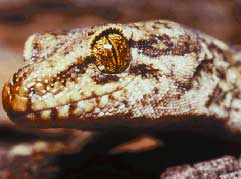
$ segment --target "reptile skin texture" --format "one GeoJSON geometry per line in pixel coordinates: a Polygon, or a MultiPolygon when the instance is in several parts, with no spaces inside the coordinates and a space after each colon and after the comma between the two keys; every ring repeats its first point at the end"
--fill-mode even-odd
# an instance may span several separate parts
{"type": "Polygon", "coordinates": [[[24,54],[25,66],[18,70],[5,85],[2,93],[3,105],[10,119],[20,125],[43,128],[56,127],[88,129],[98,130],[121,126],[132,128],[165,126],[166,123],[174,124],[186,121],[187,125],[191,122],[195,121],[205,126],[207,120],[214,124],[211,130],[218,128],[218,124],[222,124],[222,128],[229,133],[239,134],[241,130],[241,54],[239,50],[234,49],[222,42],[203,33],[188,28],[177,23],[163,20],[150,21],[125,24],[109,24],[60,32],[38,33],[34,34],[26,41],[24,54]]]}

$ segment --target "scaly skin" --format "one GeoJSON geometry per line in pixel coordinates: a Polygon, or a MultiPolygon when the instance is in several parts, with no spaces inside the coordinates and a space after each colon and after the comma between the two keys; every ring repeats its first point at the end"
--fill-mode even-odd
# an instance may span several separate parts
{"type": "Polygon", "coordinates": [[[3,105],[10,119],[21,125],[44,128],[53,127],[65,127],[85,129],[103,129],[118,126],[136,127],[159,126],[171,121],[177,122],[194,120],[203,121],[212,121],[223,124],[229,131],[237,133],[241,132],[241,100],[240,55],[224,43],[200,32],[191,30],[179,24],[168,21],[159,20],[155,21],[126,24],[110,24],[88,28],[72,30],[67,32],[34,34],[26,42],[24,55],[26,63],[5,85],[3,91],[3,105]],[[110,64],[107,70],[103,65],[110,64]],[[117,66],[110,66],[117,63],[117,66]]]}

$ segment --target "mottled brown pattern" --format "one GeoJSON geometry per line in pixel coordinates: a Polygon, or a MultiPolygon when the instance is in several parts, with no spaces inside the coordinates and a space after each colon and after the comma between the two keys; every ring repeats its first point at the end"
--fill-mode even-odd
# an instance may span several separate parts
{"type": "Polygon", "coordinates": [[[157,122],[170,121],[178,118],[180,123],[186,119],[197,118],[203,121],[215,119],[215,123],[225,123],[227,130],[232,134],[241,132],[241,127],[240,69],[238,53],[224,43],[205,34],[192,30],[170,21],[157,20],[157,21],[142,22],[127,24],[107,24],[88,28],[78,29],[55,35],[51,33],[36,34],[30,37],[26,43],[24,55],[28,64],[16,73],[11,80],[7,82],[3,90],[3,103],[9,117],[14,121],[20,124],[38,127],[67,127],[85,129],[103,129],[115,126],[125,126],[132,127],[157,125],[157,122]],[[101,64],[109,63],[108,60],[112,60],[113,64],[123,61],[127,57],[131,59],[127,66],[111,75],[108,71],[102,70],[97,61],[106,60],[101,64]],[[93,47],[97,44],[98,48],[94,52],[93,47]],[[102,44],[106,40],[111,43],[102,44]],[[104,52],[98,56],[99,51],[104,52]]]}
{"type": "Polygon", "coordinates": [[[193,78],[199,79],[202,74],[201,73],[205,72],[207,74],[213,74],[213,63],[214,63],[213,59],[209,59],[205,57],[203,61],[201,61],[201,62],[197,67],[194,73],[193,78]]]}
{"type": "Polygon", "coordinates": [[[131,41],[130,43],[133,48],[137,48],[141,50],[140,53],[142,53],[150,57],[155,58],[164,55],[171,55],[184,56],[185,54],[192,53],[197,53],[200,49],[198,43],[193,41],[194,40],[189,37],[191,36],[183,35],[178,37],[179,39],[176,45],[168,35],[165,34],[161,36],[153,35],[150,36],[149,39],[145,39],[135,42],[137,41],[131,41]],[[161,42],[167,47],[163,48],[159,48],[155,47],[161,42]]]}
{"type": "Polygon", "coordinates": [[[98,75],[92,76],[93,81],[97,82],[95,83],[98,84],[103,84],[111,82],[117,82],[119,79],[119,77],[114,74],[102,74],[98,75]]]}
{"type": "Polygon", "coordinates": [[[130,67],[129,72],[131,74],[136,75],[140,75],[144,78],[153,78],[157,80],[158,80],[161,75],[161,71],[145,64],[141,64],[134,66],[134,65],[130,67]]]}
{"type": "Polygon", "coordinates": [[[66,86],[66,81],[69,80],[74,81],[77,76],[77,74],[81,74],[85,73],[86,70],[89,64],[90,62],[91,64],[91,60],[88,60],[88,57],[87,59],[83,60],[83,62],[78,63],[78,60],[76,64],[72,64],[65,69],[66,70],[59,72],[61,73],[58,73],[56,77],[52,77],[52,79],[51,79],[53,83],[57,81],[60,81],[65,80],[62,82],[64,86],[65,84],[66,86]]]}
{"type": "Polygon", "coordinates": [[[224,100],[228,92],[224,91],[223,90],[220,86],[216,86],[216,88],[214,90],[212,95],[210,96],[213,96],[209,99],[210,100],[206,102],[206,106],[208,107],[212,104],[214,103],[218,105],[220,105],[220,104],[222,101],[223,98],[224,100]]]}

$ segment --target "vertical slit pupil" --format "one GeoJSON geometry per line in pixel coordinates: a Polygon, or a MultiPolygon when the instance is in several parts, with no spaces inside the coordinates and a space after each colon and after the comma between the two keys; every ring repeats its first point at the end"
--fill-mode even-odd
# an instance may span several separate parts
{"type": "Polygon", "coordinates": [[[111,49],[114,57],[115,63],[116,61],[115,71],[118,71],[119,66],[118,62],[118,58],[115,47],[111,40],[110,39],[108,35],[107,39],[110,44],[111,44],[112,48],[111,49]]]}
{"type": "Polygon", "coordinates": [[[125,37],[120,30],[111,28],[104,31],[99,35],[94,40],[91,45],[92,50],[91,55],[96,59],[95,62],[97,67],[101,72],[106,73],[113,74],[120,73],[126,70],[126,69],[130,63],[131,59],[130,49],[129,42],[125,37]]]}

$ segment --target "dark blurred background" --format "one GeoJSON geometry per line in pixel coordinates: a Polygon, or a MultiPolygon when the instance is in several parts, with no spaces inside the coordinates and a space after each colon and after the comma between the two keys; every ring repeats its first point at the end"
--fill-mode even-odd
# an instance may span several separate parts
{"type": "MultiPolygon", "coordinates": [[[[200,30],[230,44],[241,44],[241,0],[152,0],[91,0],[93,1],[85,0],[1,0],[0,3],[0,75],[0,87],[22,63],[22,53],[25,41],[29,35],[35,32],[48,31],[75,28],[105,23],[120,23],[140,21],[155,19],[166,19],[178,22],[200,30]]],[[[0,105],[0,119],[6,118],[0,105]]]]}

